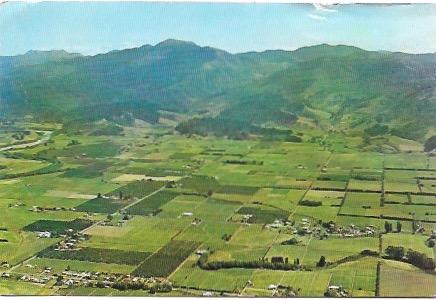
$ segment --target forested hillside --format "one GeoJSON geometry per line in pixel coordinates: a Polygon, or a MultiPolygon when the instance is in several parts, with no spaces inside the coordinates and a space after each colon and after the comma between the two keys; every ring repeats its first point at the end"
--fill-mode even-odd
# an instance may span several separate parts
{"type": "Polygon", "coordinates": [[[436,124],[436,54],[415,55],[389,52],[370,52],[354,47],[321,45],[302,48],[295,51],[271,51],[234,54],[208,47],[202,47],[190,42],[167,40],[154,46],[147,45],[137,48],[111,52],[94,56],[85,56],[58,51],[41,52],[31,51],[24,55],[12,57],[0,57],[0,101],[3,108],[1,112],[10,116],[29,114],[41,119],[62,121],[71,124],[79,120],[83,123],[105,119],[120,124],[129,124],[135,119],[141,119],[151,123],[157,123],[163,110],[185,115],[185,120],[176,128],[184,133],[227,135],[235,131],[238,138],[248,134],[258,134],[264,126],[290,129],[298,118],[303,117],[311,120],[322,130],[336,129],[361,131],[369,137],[386,133],[423,142],[436,124]]]}

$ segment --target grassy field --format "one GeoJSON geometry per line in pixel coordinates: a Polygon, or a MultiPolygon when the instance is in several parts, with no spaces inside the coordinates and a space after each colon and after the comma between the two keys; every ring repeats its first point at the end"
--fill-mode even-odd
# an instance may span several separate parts
{"type": "Polygon", "coordinates": [[[386,262],[381,265],[380,287],[380,296],[387,297],[431,297],[435,295],[436,291],[436,279],[434,275],[425,273],[416,268],[411,267],[405,264],[397,262],[386,262]]]}
{"type": "Polygon", "coordinates": [[[41,274],[47,266],[51,267],[54,273],[60,273],[67,269],[78,272],[96,272],[111,273],[115,271],[122,274],[130,274],[134,270],[136,266],[132,265],[127,265],[111,263],[99,263],[87,261],[66,259],[44,258],[34,258],[27,263],[32,267],[21,266],[15,270],[17,273],[26,274],[41,274]]]}

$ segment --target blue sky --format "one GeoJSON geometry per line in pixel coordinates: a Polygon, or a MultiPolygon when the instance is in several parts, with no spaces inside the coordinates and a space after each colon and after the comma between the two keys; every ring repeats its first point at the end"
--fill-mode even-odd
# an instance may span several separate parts
{"type": "Polygon", "coordinates": [[[384,50],[414,53],[436,52],[436,5],[426,4],[384,6],[378,5],[345,5],[326,7],[310,5],[289,4],[169,3],[113,2],[50,2],[32,3],[8,2],[0,6],[0,55],[12,55],[21,54],[31,50],[45,50],[62,49],[89,55],[148,44],[155,44],[168,38],[173,38],[192,41],[203,46],[210,46],[226,50],[233,53],[271,49],[293,50],[301,47],[323,43],[352,45],[369,50],[384,50]]]}

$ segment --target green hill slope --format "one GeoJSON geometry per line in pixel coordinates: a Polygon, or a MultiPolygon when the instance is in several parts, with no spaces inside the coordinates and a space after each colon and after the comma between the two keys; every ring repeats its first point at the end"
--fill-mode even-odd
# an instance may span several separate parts
{"type": "Polygon", "coordinates": [[[106,119],[121,123],[137,118],[153,123],[159,120],[159,110],[171,111],[197,117],[179,125],[178,130],[187,133],[209,133],[222,134],[240,127],[242,133],[258,132],[265,124],[289,127],[302,115],[319,123],[320,119],[329,126],[363,131],[370,136],[388,132],[405,138],[421,140],[436,123],[436,54],[415,55],[386,52],[370,52],[354,47],[321,45],[302,48],[295,51],[272,51],[232,54],[218,49],[198,46],[194,43],[174,40],[167,40],[154,46],[147,45],[137,48],[111,52],[94,56],[83,56],[60,51],[32,52],[16,57],[0,57],[0,100],[3,114],[13,115],[32,114],[39,118],[71,122],[75,120],[88,121],[106,119]]]}

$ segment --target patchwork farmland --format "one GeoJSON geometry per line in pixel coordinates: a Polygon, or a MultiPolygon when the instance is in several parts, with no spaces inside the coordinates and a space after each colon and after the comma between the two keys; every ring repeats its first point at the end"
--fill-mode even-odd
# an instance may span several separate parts
{"type": "MultiPolygon", "coordinates": [[[[48,141],[28,148],[10,149],[0,152],[0,212],[0,294],[145,296],[149,295],[186,296],[216,295],[243,296],[420,296],[435,296],[436,277],[434,271],[436,228],[436,199],[434,158],[421,151],[392,153],[362,152],[355,140],[331,137],[327,144],[311,138],[316,132],[307,131],[302,142],[267,142],[255,139],[235,140],[214,137],[184,136],[171,132],[164,126],[125,127],[122,136],[63,133],[59,124],[44,125],[52,133],[48,141]],[[402,287],[405,277],[410,285],[402,287]]],[[[22,130],[29,130],[36,124],[18,123],[22,130]]]]}

